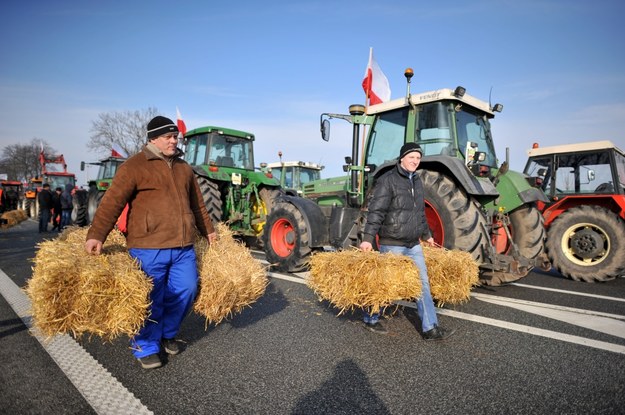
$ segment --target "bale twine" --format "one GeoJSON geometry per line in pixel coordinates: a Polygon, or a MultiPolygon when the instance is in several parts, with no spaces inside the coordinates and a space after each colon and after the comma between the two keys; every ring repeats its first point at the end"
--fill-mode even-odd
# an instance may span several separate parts
{"type": "Polygon", "coordinates": [[[49,338],[57,334],[73,334],[76,338],[85,334],[100,336],[109,342],[122,335],[132,337],[138,333],[149,314],[149,294],[152,288],[152,282],[141,270],[137,262],[128,255],[123,234],[116,230],[112,231],[103,247],[102,254],[97,256],[88,254],[83,248],[88,228],[67,227],[58,238],[40,243],[34,261],[33,276],[28,282],[25,290],[31,301],[33,325],[49,338]]]}
{"type": "Polygon", "coordinates": [[[479,267],[477,263],[468,252],[457,250],[449,250],[444,248],[438,247],[423,246],[423,250],[428,273],[432,297],[436,300],[439,306],[446,304],[460,304],[466,302],[470,297],[470,292],[473,287],[479,284],[479,267]]]}
{"type": "Polygon", "coordinates": [[[205,329],[211,323],[216,325],[235,314],[241,312],[243,308],[249,306],[264,294],[268,281],[265,267],[251,255],[251,251],[240,242],[234,239],[233,234],[225,224],[218,223],[216,227],[218,239],[209,246],[206,240],[198,237],[195,247],[198,264],[198,271],[200,278],[200,289],[193,308],[196,313],[205,317],[205,329]]]}
{"type": "Polygon", "coordinates": [[[409,257],[391,253],[365,252],[358,250],[347,250],[336,252],[322,252],[313,254],[310,261],[310,276],[307,281],[307,285],[322,299],[327,300],[340,310],[339,315],[346,311],[361,308],[369,312],[376,313],[399,300],[418,298],[421,294],[421,283],[418,269],[409,257]]]}
{"type": "Polygon", "coordinates": [[[23,221],[27,219],[28,217],[25,211],[20,209],[4,212],[0,217],[0,228],[8,228],[14,226],[23,221]]]}

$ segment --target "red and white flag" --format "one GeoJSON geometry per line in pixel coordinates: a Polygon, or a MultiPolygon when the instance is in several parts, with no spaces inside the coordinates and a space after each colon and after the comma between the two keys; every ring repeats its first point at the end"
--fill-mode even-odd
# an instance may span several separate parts
{"type": "Polygon", "coordinates": [[[373,105],[388,101],[390,100],[391,92],[388,80],[373,57],[373,48],[370,48],[370,53],[368,65],[362,82],[362,86],[369,100],[369,104],[373,105]]]}
{"type": "Polygon", "coordinates": [[[113,143],[112,148],[112,157],[123,158],[128,158],[128,156],[124,149],[118,144],[117,143],[113,143]]]}
{"type": "Polygon", "coordinates": [[[181,135],[184,136],[186,133],[187,129],[185,124],[182,118],[179,110],[177,106],[176,108],[177,116],[177,126],[181,135]]]}

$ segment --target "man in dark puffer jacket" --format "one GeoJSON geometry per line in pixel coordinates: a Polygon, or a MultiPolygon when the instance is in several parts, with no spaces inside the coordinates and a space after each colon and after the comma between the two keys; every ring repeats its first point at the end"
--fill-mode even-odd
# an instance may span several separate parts
{"type": "MultiPolygon", "coordinates": [[[[422,181],[415,173],[422,156],[422,149],[416,143],[406,143],[401,148],[397,165],[378,179],[373,192],[373,196],[368,206],[367,222],[364,229],[363,241],[359,247],[364,251],[371,251],[374,240],[377,234],[381,253],[390,252],[409,256],[418,268],[422,286],[422,296],[416,300],[418,314],[421,320],[424,340],[442,340],[452,335],[453,331],[439,327],[435,307],[431,295],[425,260],[420,240],[430,244],[434,242],[426,220],[422,181]]],[[[379,314],[366,314],[364,318],[365,326],[373,332],[385,334],[386,330],[379,321],[379,314]]]]}

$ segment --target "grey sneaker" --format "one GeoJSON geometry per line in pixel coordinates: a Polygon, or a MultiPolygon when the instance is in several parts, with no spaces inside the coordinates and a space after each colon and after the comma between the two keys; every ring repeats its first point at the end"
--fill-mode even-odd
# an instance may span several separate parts
{"type": "Polygon", "coordinates": [[[437,341],[444,340],[449,337],[455,333],[455,329],[445,329],[439,326],[435,326],[434,328],[423,333],[423,338],[427,341],[437,341]]]}
{"type": "Polygon", "coordinates": [[[364,324],[365,326],[368,330],[378,334],[388,334],[388,332],[386,328],[378,321],[378,322],[372,324],[370,323],[366,323],[364,324]]]}
{"type": "Polygon", "coordinates": [[[174,355],[178,354],[181,350],[179,342],[175,339],[167,339],[163,338],[161,343],[166,353],[170,355],[174,355]]]}
{"type": "Polygon", "coordinates": [[[141,365],[144,369],[152,369],[157,368],[162,366],[162,362],[158,354],[152,354],[138,359],[141,365]]]}

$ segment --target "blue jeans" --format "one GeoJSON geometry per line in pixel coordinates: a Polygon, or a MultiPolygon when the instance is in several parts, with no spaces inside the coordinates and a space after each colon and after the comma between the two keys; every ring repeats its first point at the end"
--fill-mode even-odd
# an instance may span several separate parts
{"type": "Polygon", "coordinates": [[[152,354],[159,353],[162,338],[172,339],[176,336],[184,318],[191,308],[195,299],[198,289],[198,278],[195,252],[193,246],[181,248],[159,249],[141,249],[133,248],[129,249],[129,254],[138,260],[142,269],[153,281],[153,288],[150,294],[150,298],[152,302],[149,317],[140,331],[131,342],[133,353],[136,358],[144,357],[152,354]]]}
{"type": "MultiPolygon", "coordinates": [[[[422,286],[422,295],[416,301],[417,311],[422,323],[422,331],[426,332],[438,325],[438,321],[434,304],[431,294],[428,276],[422,246],[419,244],[409,248],[403,246],[383,245],[380,246],[380,253],[392,252],[410,257],[418,268],[422,286]]],[[[364,322],[372,324],[379,320],[379,314],[364,314],[364,322]]]]}
{"type": "Polygon", "coordinates": [[[71,219],[72,209],[62,209],[61,220],[60,229],[62,229],[67,226],[71,225],[71,219]]]}

